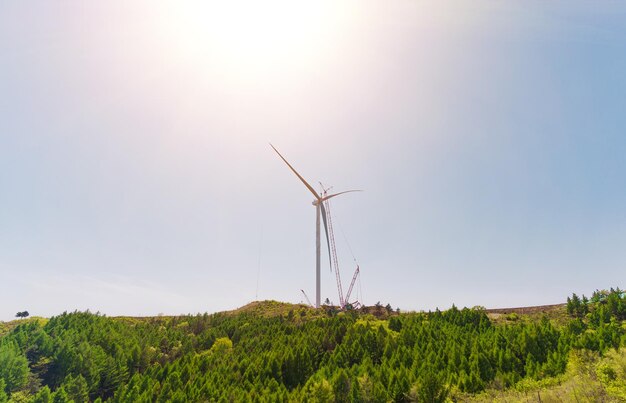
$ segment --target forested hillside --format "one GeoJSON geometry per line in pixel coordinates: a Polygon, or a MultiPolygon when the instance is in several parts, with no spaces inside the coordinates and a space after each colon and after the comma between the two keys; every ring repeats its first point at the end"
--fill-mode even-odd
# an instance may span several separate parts
{"type": "Polygon", "coordinates": [[[112,318],[87,312],[64,313],[48,320],[26,319],[0,328],[0,402],[69,402],[108,401],[112,402],[287,401],[306,401],[367,402],[400,401],[493,400],[500,394],[547,390],[558,385],[570,385],[565,393],[573,393],[583,401],[599,396],[608,401],[626,399],[626,363],[622,349],[626,344],[626,296],[619,289],[596,293],[591,298],[571,296],[566,307],[551,316],[506,315],[492,318],[482,309],[456,309],[423,313],[397,313],[381,307],[367,312],[322,310],[268,301],[235,312],[175,317],[132,318],[112,318]],[[583,373],[599,386],[590,391],[592,383],[573,385],[583,373]]]}

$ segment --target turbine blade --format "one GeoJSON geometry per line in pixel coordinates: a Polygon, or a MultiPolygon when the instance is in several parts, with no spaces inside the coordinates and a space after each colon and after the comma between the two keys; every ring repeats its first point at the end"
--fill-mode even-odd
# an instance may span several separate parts
{"type": "Polygon", "coordinates": [[[327,242],[329,258],[330,270],[332,271],[331,251],[329,238],[327,220],[327,216],[326,218],[327,213],[323,203],[320,203],[321,210],[323,221],[325,232],[327,242]]]}
{"type": "Polygon", "coordinates": [[[347,190],[349,191],[345,191],[329,195],[322,198],[319,200],[322,202],[339,195],[352,192],[361,192],[364,190],[347,190]]]}
{"type": "Polygon", "coordinates": [[[279,156],[288,166],[294,173],[302,182],[315,197],[318,201],[322,198],[307,181],[296,171],[293,167],[278,151],[270,142],[270,145],[279,156]]]}

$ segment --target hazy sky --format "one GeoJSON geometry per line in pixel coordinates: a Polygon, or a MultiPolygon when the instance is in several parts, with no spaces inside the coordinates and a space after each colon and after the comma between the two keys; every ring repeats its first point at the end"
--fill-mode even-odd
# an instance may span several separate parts
{"type": "MultiPolygon", "coordinates": [[[[323,182],[337,191],[357,188],[366,190],[334,199],[332,206],[344,288],[355,269],[350,247],[361,267],[362,300],[415,310],[480,305],[495,307],[557,303],[573,292],[590,294],[594,289],[626,285],[626,6],[623,2],[415,1],[246,2],[0,1],[0,320],[9,320],[20,310],[43,316],[84,308],[112,315],[145,315],[208,312],[235,308],[258,298],[301,302],[301,287],[314,299],[315,213],[311,195],[268,146],[271,141],[311,183],[323,182]]],[[[324,259],[322,297],[337,301],[335,278],[324,259]]]]}

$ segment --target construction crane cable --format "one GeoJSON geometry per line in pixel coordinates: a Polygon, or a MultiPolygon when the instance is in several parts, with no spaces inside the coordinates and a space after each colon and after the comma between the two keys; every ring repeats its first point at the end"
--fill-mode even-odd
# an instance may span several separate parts
{"type": "Polygon", "coordinates": [[[342,235],[351,254],[354,262],[358,264],[358,262],[354,254],[350,244],[346,236],[341,224],[340,220],[338,220],[336,216],[334,218],[338,225],[342,234],[342,235]]]}
{"type": "Polygon", "coordinates": [[[263,243],[263,225],[261,225],[261,228],[259,242],[259,246],[257,274],[256,289],[255,296],[255,300],[258,300],[259,281],[260,277],[261,267],[262,247],[263,243]]]}
{"type": "MultiPolygon", "coordinates": [[[[358,282],[357,289],[357,297],[356,302],[357,306],[360,305],[360,301],[362,301],[362,291],[360,274],[359,265],[350,243],[344,231],[340,221],[335,214],[333,216],[333,220],[339,227],[345,242],[352,257],[354,262],[357,266],[354,276],[346,294],[343,303],[348,304],[350,303],[349,298],[352,291],[353,286],[355,285],[355,281],[358,282]]],[[[334,248],[334,238],[332,242],[334,248]]],[[[327,208],[330,210],[330,207],[327,208]]]]}
{"type": "MultiPolygon", "coordinates": [[[[338,259],[336,249],[336,245],[334,236],[333,223],[330,205],[330,201],[326,200],[324,203],[326,208],[326,212],[328,225],[328,234],[330,242],[329,242],[331,249],[330,253],[332,256],[331,272],[334,265],[335,271],[338,291],[339,297],[339,305],[343,310],[345,303],[343,293],[343,288],[341,283],[339,267],[338,259]]],[[[326,190],[323,190],[323,194],[326,195],[326,190]]]]}

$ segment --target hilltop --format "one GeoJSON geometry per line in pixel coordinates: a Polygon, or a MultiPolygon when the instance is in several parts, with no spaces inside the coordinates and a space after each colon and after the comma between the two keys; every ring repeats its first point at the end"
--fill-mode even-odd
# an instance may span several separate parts
{"type": "Polygon", "coordinates": [[[64,313],[51,319],[34,318],[2,323],[0,338],[0,400],[32,402],[107,401],[111,402],[162,401],[444,401],[525,401],[530,396],[549,400],[620,401],[626,388],[626,296],[613,292],[588,299],[572,298],[564,305],[499,309],[469,308],[430,312],[399,312],[380,305],[342,312],[330,305],[318,310],[299,304],[291,304],[274,301],[256,301],[234,310],[211,314],[146,317],[108,317],[87,312],[64,313]]]}
{"type": "MultiPolygon", "coordinates": [[[[286,316],[291,311],[310,318],[323,317],[340,311],[338,306],[322,306],[319,311],[308,305],[300,303],[296,304],[271,300],[261,300],[251,302],[241,307],[231,310],[217,312],[211,315],[223,315],[234,316],[243,314],[264,317],[286,316]]],[[[497,320],[511,314],[522,315],[536,319],[546,316],[552,319],[562,318],[566,313],[566,303],[525,307],[503,308],[488,308],[483,310],[492,320],[497,320]]],[[[34,321],[44,325],[49,318],[34,316],[24,319],[17,319],[5,322],[0,321],[0,336],[10,331],[17,326],[34,321]]],[[[361,307],[353,311],[359,314],[370,314],[379,318],[384,318],[399,314],[399,312],[380,306],[371,305],[361,307]]],[[[161,315],[157,316],[119,316],[115,318],[134,320],[143,320],[170,319],[176,317],[171,315],[161,315]]],[[[402,313],[415,313],[413,311],[402,313]]]]}

